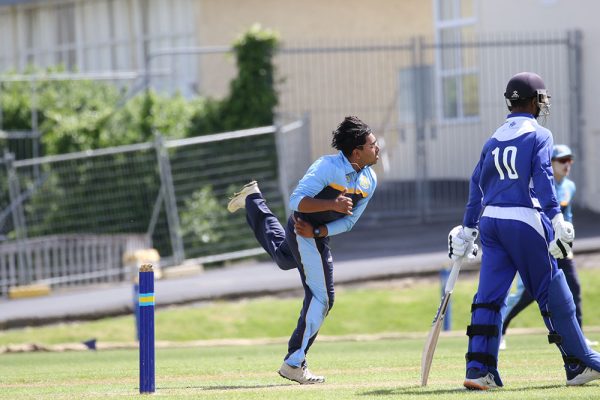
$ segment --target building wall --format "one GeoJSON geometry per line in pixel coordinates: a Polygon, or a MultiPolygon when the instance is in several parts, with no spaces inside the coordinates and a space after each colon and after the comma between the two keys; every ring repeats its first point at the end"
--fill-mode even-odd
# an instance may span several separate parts
{"type": "Polygon", "coordinates": [[[225,45],[254,23],[260,23],[279,32],[286,42],[340,39],[400,37],[432,33],[432,1],[412,0],[375,0],[371,1],[351,0],[307,0],[300,2],[296,0],[202,0],[199,4],[198,32],[199,42],[205,45],[225,45]]]}
{"type": "MultiPolygon", "coordinates": [[[[600,100],[597,95],[599,86],[594,73],[600,69],[600,54],[597,50],[600,46],[600,25],[597,17],[600,13],[600,2],[592,0],[506,0],[499,2],[477,0],[477,30],[482,33],[503,32],[527,32],[581,30],[583,34],[582,50],[583,54],[583,83],[582,87],[583,107],[583,119],[582,142],[578,146],[580,154],[576,154],[578,161],[574,164],[573,171],[575,177],[579,176],[577,199],[579,203],[596,211],[600,211],[600,176],[597,172],[600,168],[600,157],[596,156],[600,148],[600,100]]],[[[559,102],[567,95],[549,88],[555,102],[559,102]]],[[[556,142],[565,137],[564,132],[554,132],[556,142]]],[[[552,54],[548,54],[548,63],[553,61],[552,54]]],[[[550,115],[550,119],[556,116],[550,115]]]]}
{"type": "MultiPolygon", "coordinates": [[[[195,0],[38,0],[0,7],[0,37],[7,38],[0,47],[0,72],[9,70],[21,72],[31,65],[43,68],[61,64],[70,72],[87,73],[128,72],[144,74],[146,53],[160,49],[176,47],[193,46],[195,38],[195,0]]],[[[193,77],[194,65],[185,64],[172,57],[162,57],[152,61],[150,68],[161,73],[154,80],[155,86],[174,86],[186,93],[192,93],[195,89],[195,82],[185,81],[185,75],[193,77]]]]}
{"type": "MultiPolygon", "coordinates": [[[[279,35],[285,47],[297,45],[306,46],[315,46],[334,43],[346,45],[354,40],[377,40],[393,38],[403,38],[420,35],[432,35],[432,5],[430,1],[406,0],[399,2],[395,0],[376,0],[368,2],[357,0],[334,0],[330,1],[308,0],[301,2],[293,0],[200,0],[197,4],[198,23],[197,28],[198,42],[200,46],[230,46],[233,41],[254,24],[260,24],[263,28],[275,30],[279,35]]],[[[219,55],[201,57],[200,87],[202,92],[211,95],[223,95],[227,90],[229,80],[235,73],[232,62],[219,55]]],[[[284,77],[286,71],[281,71],[284,77]]]]}
{"type": "MultiPolygon", "coordinates": [[[[350,0],[308,0],[301,2],[294,0],[203,0],[198,3],[198,43],[203,46],[230,45],[233,40],[255,23],[278,32],[286,48],[301,47],[333,47],[371,45],[384,43],[392,45],[403,44],[411,37],[433,35],[433,1],[411,0],[376,0],[372,1],[350,0]]],[[[380,52],[371,56],[363,54],[349,52],[344,54],[295,57],[290,55],[280,55],[276,61],[279,75],[286,81],[280,93],[280,112],[295,114],[311,109],[311,133],[312,151],[314,156],[332,151],[330,145],[330,133],[346,114],[355,113],[376,128],[383,120],[382,112],[392,104],[398,83],[398,74],[402,64],[407,64],[410,60],[397,60],[403,55],[380,52]],[[315,63],[322,63],[330,70],[336,69],[336,74],[315,74],[315,63]],[[386,74],[385,80],[363,79],[363,73],[367,70],[380,76],[386,74]],[[396,58],[394,65],[386,60],[387,56],[396,58]],[[295,90],[302,84],[304,90],[295,90]],[[377,107],[383,111],[371,112],[377,107]],[[305,90],[308,85],[314,90],[305,90]]],[[[226,93],[229,80],[235,73],[232,60],[220,55],[210,55],[198,60],[200,67],[200,89],[203,94],[221,96],[226,93]]]]}

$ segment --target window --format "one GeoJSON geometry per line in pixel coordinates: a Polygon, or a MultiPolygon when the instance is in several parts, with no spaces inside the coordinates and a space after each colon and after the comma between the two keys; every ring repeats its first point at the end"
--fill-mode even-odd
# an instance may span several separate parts
{"type": "MultiPolygon", "coordinates": [[[[15,69],[22,72],[29,66],[43,68],[61,65],[69,72],[100,74],[102,79],[107,72],[122,73],[123,78],[115,78],[120,81],[131,81],[131,73],[143,73],[145,57],[150,51],[193,46],[196,38],[195,19],[196,1],[192,0],[69,0],[26,2],[10,8],[3,6],[0,0],[0,36],[4,41],[0,48],[0,71],[15,69]]],[[[168,77],[164,72],[153,80],[152,84],[166,91],[173,92],[177,91],[194,96],[197,78],[196,56],[175,55],[162,57],[151,64],[151,70],[171,72],[168,77]]]]}
{"type": "Polygon", "coordinates": [[[58,63],[62,65],[68,70],[72,70],[76,68],[76,46],[75,23],[75,5],[67,3],[56,6],[56,31],[57,59],[58,63]]]}
{"type": "Polygon", "coordinates": [[[441,119],[446,120],[457,120],[479,116],[479,84],[475,50],[474,46],[464,46],[463,42],[473,41],[475,20],[473,10],[473,0],[434,0],[436,31],[436,78],[438,89],[438,112],[441,119]]]}

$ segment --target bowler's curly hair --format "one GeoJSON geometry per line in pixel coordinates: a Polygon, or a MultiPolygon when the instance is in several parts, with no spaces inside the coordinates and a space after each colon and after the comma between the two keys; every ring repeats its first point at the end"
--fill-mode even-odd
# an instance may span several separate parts
{"type": "Polygon", "coordinates": [[[342,151],[347,158],[351,155],[354,149],[366,143],[366,137],[372,133],[371,128],[357,117],[355,116],[347,116],[332,133],[332,140],[331,144],[333,148],[342,151]]]}

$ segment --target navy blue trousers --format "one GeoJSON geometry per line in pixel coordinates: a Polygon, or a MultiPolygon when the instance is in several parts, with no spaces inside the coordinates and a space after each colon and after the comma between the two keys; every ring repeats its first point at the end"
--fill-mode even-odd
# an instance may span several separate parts
{"type": "Polygon", "coordinates": [[[252,229],[257,240],[282,270],[297,268],[299,272],[304,291],[304,299],[297,325],[288,343],[288,352],[284,360],[290,365],[299,366],[305,363],[306,354],[314,341],[323,322],[333,305],[334,299],[333,266],[328,237],[318,239],[299,237],[295,234],[293,218],[289,218],[285,229],[268,207],[263,197],[259,194],[251,194],[246,199],[246,214],[248,223],[252,229]]]}
{"type": "Polygon", "coordinates": [[[283,270],[293,269],[298,267],[298,263],[293,255],[286,237],[286,232],[277,218],[268,207],[264,198],[259,194],[252,194],[246,197],[246,219],[254,234],[257,240],[278,266],[283,270]]]}
{"type": "MultiPolygon", "coordinates": [[[[573,259],[566,258],[564,259],[557,259],[558,268],[563,270],[567,283],[572,294],[576,309],[576,318],[580,327],[582,327],[582,322],[581,287],[577,271],[573,259]]],[[[512,308],[511,307],[503,322],[502,334],[504,335],[511,321],[515,317],[535,300],[527,290],[523,290],[519,298],[512,308]]]]}

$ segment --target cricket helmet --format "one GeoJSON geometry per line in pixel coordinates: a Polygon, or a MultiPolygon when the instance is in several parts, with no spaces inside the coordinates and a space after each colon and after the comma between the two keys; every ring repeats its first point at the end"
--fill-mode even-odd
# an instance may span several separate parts
{"type": "Polygon", "coordinates": [[[547,92],[544,82],[539,75],[531,72],[522,72],[513,76],[508,83],[504,95],[509,111],[512,107],[512,102],[536,97],[538,106],[540,109],[540,114],[545,115],[549,114],[550,102],[550,96],[547,92]]]}

